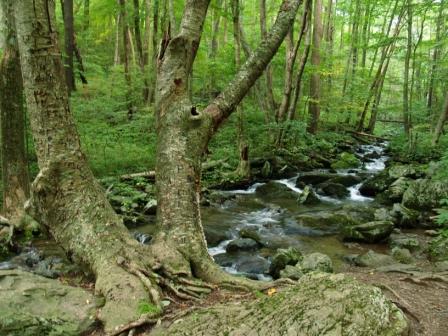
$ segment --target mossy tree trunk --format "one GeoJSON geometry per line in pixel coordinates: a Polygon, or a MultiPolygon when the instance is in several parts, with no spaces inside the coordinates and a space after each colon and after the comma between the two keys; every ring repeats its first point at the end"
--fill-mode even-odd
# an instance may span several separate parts
{"type": "Polygon", "coordinates": [[[178,36],[170,40],[165,50],[160,53],[163,57],[159,60],[156,105],[158,143],[156,168],[158,200],[157,222],[161,231],[153,244],[172,245],[171,249],[179,251],[185,260],[182,264],[177,260],[173,260],[172,269],[176,269],[180,272],[189,272],[206,281],[218,283],[229,280],[229,276],[216,266],[208,253],[202,229],[199,203],[201,171],[201,161],[209,141],[217,129],[231,114],[255,82],[261,75],[278,49],[292,24],[300,4],[300,0],[287,0],[283,1],[275,24],[270,32],[241,68],[229,85],[201,112],[192,103],[188,94],[188,79],[200,41],[209,0],[196,1],[188,0],[186,4],[178,36]]]}
{"type": "MultiPolygon", "coordinates": [[[[60,50],[57,43],[56,23],[54,15],[54,0],[21,0],[14,2],[14,7],[25,94],[40,172],[32,185],[32,194],[28,208],[29,213],[41,223],[47,227],[54,238],[75,261],[87,264],[96,276],[96,292],[105,296],[106,302],[100,316],[108,330],[138,317],[138,305],[140,300],[148,300],[148,289],[136,274],[137,269],[151,270],[151,265],[156,264],[151,258],[152,253],[136,242],[129,233],[106,199],[105,192],[97,182],[90,169],[80,146],[79,138],[69,105],[60,50]],[[132,266],[133,272],[128,272],[132,266]]],[[[157,297],[156,286],[153,287],[152,297],[157,297]]]]}
{"type": "Polygon", "coordinates": [[[156,165],[158,198],[157,223],[160,231],[150,246],[139,245],[131,236],[108,202],[103,189],[96,181],[81,150],[80,141],[70,108],[64,81],[60,50],[57,44],[56,22],[54,15],[54,0],[19,0],[14,2],[14,6],[25,93],[40,171],[32,186],[32,194],[28,208],[30,214],[47,227],[55,239],[75,261],[87,264],[96,276],[95,290],[107,299],[99,317],[109,332],[139,317],[138,308],[141,301],[151,301],[155,306],[154,313],[160,312],[162,289],[182,298],[193,298],[210,287],[194,278],[218,284],[224,282],[249,285],[248,281],[236,280],[218,267],[208,253],[202,229],[199,205],[201,159],[208,142],[213,134],[228,117],[264,70],[278,49],[294,19],[299,6],[300,0],[284,0],[272,30],[242,67],[232,82],[204,111],[200,111],[191,103],[188,92],[188,80],[200,40],[209,0],[187,0],[178,35],[166,43],[160,53],[156,94],[158,144],[156,165]]]}
{"type": "Polygon", "coordinates": [[[1,2],[5,25],[5,48],[4,53],[0,67],[0,94],[1,130],[1,140],[2,146],[1,150],[3,191],[3,214],[14,226],[18,225],[23,214],[23,207],[25,202],[29,196],[29,181],[25,139],[25,115],[23,103],[23,89],[20,60],[11,0],[7,0],[1,2]]]}

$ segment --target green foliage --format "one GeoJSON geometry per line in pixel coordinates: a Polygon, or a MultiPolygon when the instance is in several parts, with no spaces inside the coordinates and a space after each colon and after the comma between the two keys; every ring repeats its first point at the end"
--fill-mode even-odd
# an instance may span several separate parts
{"type": "Polygon", "coordinates": [[[157,315],[161,313],[161,309],[157,306],[152,304],[149,302],[145,300],[141,300],[139,303],[138,308],[138,313],[142,315],[145,314],[153,315],[157,315]]]}

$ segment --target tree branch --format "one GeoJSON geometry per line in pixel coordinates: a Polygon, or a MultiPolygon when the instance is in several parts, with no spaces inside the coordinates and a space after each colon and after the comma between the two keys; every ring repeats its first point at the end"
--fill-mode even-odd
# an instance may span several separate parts
{"type": "Polygon", "coordinates": [[[275,22],[266,38],[261,41],[259,45],[239,71],[234,78],[219,96],[207,106],[204,112],[210,114],[213,120],[213,127],[215,131],[220,126],[222,122],[228,118],[256,81],[260,77],[267,66],[276,53],[295,19],[296,14],[302,1],[300,0],[284,0],[281,5],[275,22]]]}

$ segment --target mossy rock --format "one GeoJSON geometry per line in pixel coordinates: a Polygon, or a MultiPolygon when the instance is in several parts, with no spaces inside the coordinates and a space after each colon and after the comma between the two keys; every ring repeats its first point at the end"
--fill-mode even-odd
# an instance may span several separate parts
{"type": "Polygon", "coordinates": [[[258,299],[244,302],[228,302],[210,307],[199,309],[179,319],[163,323],[152,330],[151,335],[158,336],[207,336],[211,335],[222,336],[279,336],[283,335],[316,336],[344,335],[349,336],[393,336],[408,335],[409,327],[406,317],[378,288],[360,283],[344,274],[311,273],[302,277],[295,286],[289,286],[272,295],[257,294],[258,299]]]}
{"type": "Polygon", "coordinates": [[[448,261],[448,236],[444,235],[441,235],[431,240],[428,251],[432,260],[435,261],[448,261]]]}
{"type": "Polygon", "coordinates": [[[410,184],[410,185],[404,194],[402,204],[407,207],[411,209],[420,210],[431,210],[439,206],[441,200],[448,198],[448,182],[444,181],[440,181],[425,179],[419,179],[410,184]]]}
{"type": "Polygon", "coordinates": [[[392,221],[374,221],[355,225],[347,225],[343,227],[341,231],[344,239],[351,241],[359,241],[369,243],[376,243],[381,241],[387,238],[391,233],[394,227],[392,221]]]}
{"type": "Polygon", "coordinates": [[[270,265],[269,272],[274,278],[278,278],[280,275],[280,271],[284,269],[287,265],[294,266],[303,259],[303,254],[297,249],[292,247],[287,249],[279,249],[273,257],[270,265]]]}
{"type": "Polygon", "coordinates": [[[356,168],[360,166],[361,162],[354,154],[346,152],[342,152],[344,153],[341,153],[337,161],[336,161],[331,164],[331,168],[336,169],[345,169],[356,168]]]}
{"type": "Polygon", "coordinates": [[[81,288],[64,285],[57,281],[38,276],[30,273],[17,270],[0,270],[0,334],[11,336],[33,336],[40,335],[63,336],[79,335],[89,330],[94,325],[96,312],[95,299],[93,295],[81,288]]]}

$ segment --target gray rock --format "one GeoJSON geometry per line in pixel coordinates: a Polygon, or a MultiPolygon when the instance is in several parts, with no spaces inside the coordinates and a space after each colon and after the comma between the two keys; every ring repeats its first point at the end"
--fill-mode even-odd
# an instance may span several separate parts
{"type": "Polygon", "coordinates": [[[318,185],[317,184],[318,192],[320,193],[331,197],[338,198],[343,198],[348,197],[350,193],[347,188],[343,185],[338,183],[326,182],[325,182],[318,185]]]}
{"type": "Polygon", "coordinates": [[[280,275],[280,271],[284,269],[287,265],[294,266],[303,259],[302,253],[296,248],[291,247],[287,249],[279,249],[273,257],[269,268],[269,272],[274,278],[278,278],[280,275]]]}
{"type": "Polygon", "coordinates": [[[413,252],[419,250],[421,247],[420,241],[418,239],[418,235],[409,233],[403,234],[404,233],[398,234],[393,233],[395,234],[391,234],[389,240],[391,248],[395,248],[395,247],[408,249],[409,251],[413,252]]]}
{"type": "Polygon", "coordinates": [[[374,215],[375,221],[392,221],[394,220],[394,216],[393,218],[389,210],[385,208],[380,208],[375,210],[374,215]]]}
{"type": "Polygon", "coordinates": [[[411,253],[408,249],[404,248],[394,247],[391,252],[394,259],[401,263],[406,264],[410,264],[414,262],[414,259],[411,253]]]}
{"type": "Polygon", "coordinates": [[[15,336],[30,336],[41,335],[64,336],[79,335],[90,329],[94,325],[96,312],[95,305],[95,299],[93,295],[81,288],[64,285],[58,281],[49,279],[18,270],[0,271],[0,334],[15,336]]]}
{"type": "Polygon", "coordinates": [[[238,260],[235,267],[236,267],[237,271],[248,274],[264,274],[268,272],[269,268],[269,263],[265,258],[258,256],[244,256],[238,260]]]}
{"type": "Polygon", "coordinates": [[[390,177],[387,172],[388,171],[384,171],[366,180],[361,186],[359,190],[363,196],[373,197],[382,192],[388,189],[391,184],[396,180],[390,177]]]}
{"type": "Polygon", "coordinates": [[[242,228],[239,232],[239,236],[242,238],[246,238],[251,239],[255,241],[261,246],[262,246],[266,243],[263,242],[263,240],[256,229],[252,228],[242,228]]]}
{"type": "Polygon", "coordinates": [[[399,203],[395,203],[392,208],[390,214],[393,218],[394,224],[399,227],[406,228],[415,228],[419,226],[419,222],[420,212],[407,208],[399,203]]]}
{"type": "Polygon", "coordinates": [[[319,271],[323,272],[332,273],[333,271],[333,267],[331,259],[326,255],[321,253],[315,252],[317,253],[312,253],[304,256],[303,260],[299,262],[296,266],[300,267],[304,272],[304,273],[308,273],[312,271],[319,271]]]}
{"type": "Polygon", "coordinates": [[[432,239],[430,243],[429,249],[429,253],[432,260],[437,261],[448,261],[448,237],[446,236],[441,235],[437,237],[432,239]]]}
{"type": "Polygon", "coordinates": [[[305,186],[305,187],[302,192],[299,196],[298,198],[298,202],[299,204],[308,205],[312,205],[320,203],[320,201],[316,194],[315,193],[311,188],[310,186],[305,186]]]}
{"type": "Polygon", "coordinates": [[[299,280],[302,276],[311,272],[320,272],[333,273],[333,267],[331,259],[327,255],[320,253],[315,252],[307,255],[302,258],[304,259],[300,261],[294,266],[287,265],[284,270],[280,271],[280,278],[289,278],[295,280],[299,280]]]}
{"type": "Polygon", "coordinates": [[[252,251],[258,249],[259,245],[258,244],[255,240],[247,238],[240,238],[232,241],[227,245],[226,250],[229,253],[241,251],[252,251]]]}
{"type": "Polygon", "coordinates": [[[395,179],[406,178],[416,179],[425,176],[425,167],[416,165],[393,165],[395,166],[391,166],[388,170],[388,173],[390,177],[395,179]]]}
{"type": "Polygon", "coordinates": [[[419,179],[410,184],[410,185],[404,194],[402,204],[406,207],[417,210],[431,210],[439,205],[441,200],[448,198],[448,182],[444,181],[435,181],[427,179],[419,179]]]}
{"type": "Polygon", "coordinates": [[[387,265],[392,265],[397,263],[395,259],[392,257],[388,255],[377,253],[371,250],[369,250],[369,251],[363,254],[358,256],[355,260],[355,264],[358,266],[364,267],[375,268],[387,265]]]}
{"type": "Polygon", "coordinates": [[[297,179],[296,185],[299,186],[303,184],[308,185],[313,185],[313,186],[327,181],[333,178],[337,177],[337,175],[335,174],[323,173],[305,173],[307,174],[300,175],[297,179]]]}
{"type": "Polygon", "coordinates": [[[410,185],[413,181],[412,179],[405,177],[401,177],[396,180],[396,181],[392,183],[388,189],[384,192],[384,196],[388,201],[393,202],[401,202],[402,199],[404,194],[410,185]]]}
{"type": "Polygon", "coordinates": [[[256,188],[256,195],[263,198],[268,199],[293,199],[297,198],[297,194],[285,185],[281,183],[270,181],[256,188]]]}
{"type": "Polygon", "coordinates": [[[409,326],[405,316],[382,292],[379,288],[360,283],[349,277],[342,274],[311,273],[302,277],[295,286],[289,286],[274,296],[262,295],[256,300],[251,302],[229,302],[197,310],[183,317],[175,323],[158,325],[151,332],[152,336],[209,335],[229,336],[246,335],[270,336],[291,335],[324,336],[336,335],[361,336],[376,336],[380,335],[399,336],[409,335],[409,326]]]}
{"type": "Polygon", "coordinates": [[[368,243],[373,243],[382,241],[390,235],[393,229],[393,223],[390,221],[373,221],[365,223],[356,225],[350,225],[350,223],[342,228],[341,232],[345,240],[361,241],[368,243]]]}
{"type": "Polygon", "coordinates": [[[437,262],[434,264],[434,268],[436,272],[447,272],[448,270],[448,260],[446,261],[437,262]]]}
{"type": "Polygon", "coordinates": [[[341,184],[345,186],[346,187],[350,187],[358,184],[362,182],[362,178],[356,175],[337,175],[339,176],[334,177],[329,180],[329,182],[334,183],[341,184]]]}

